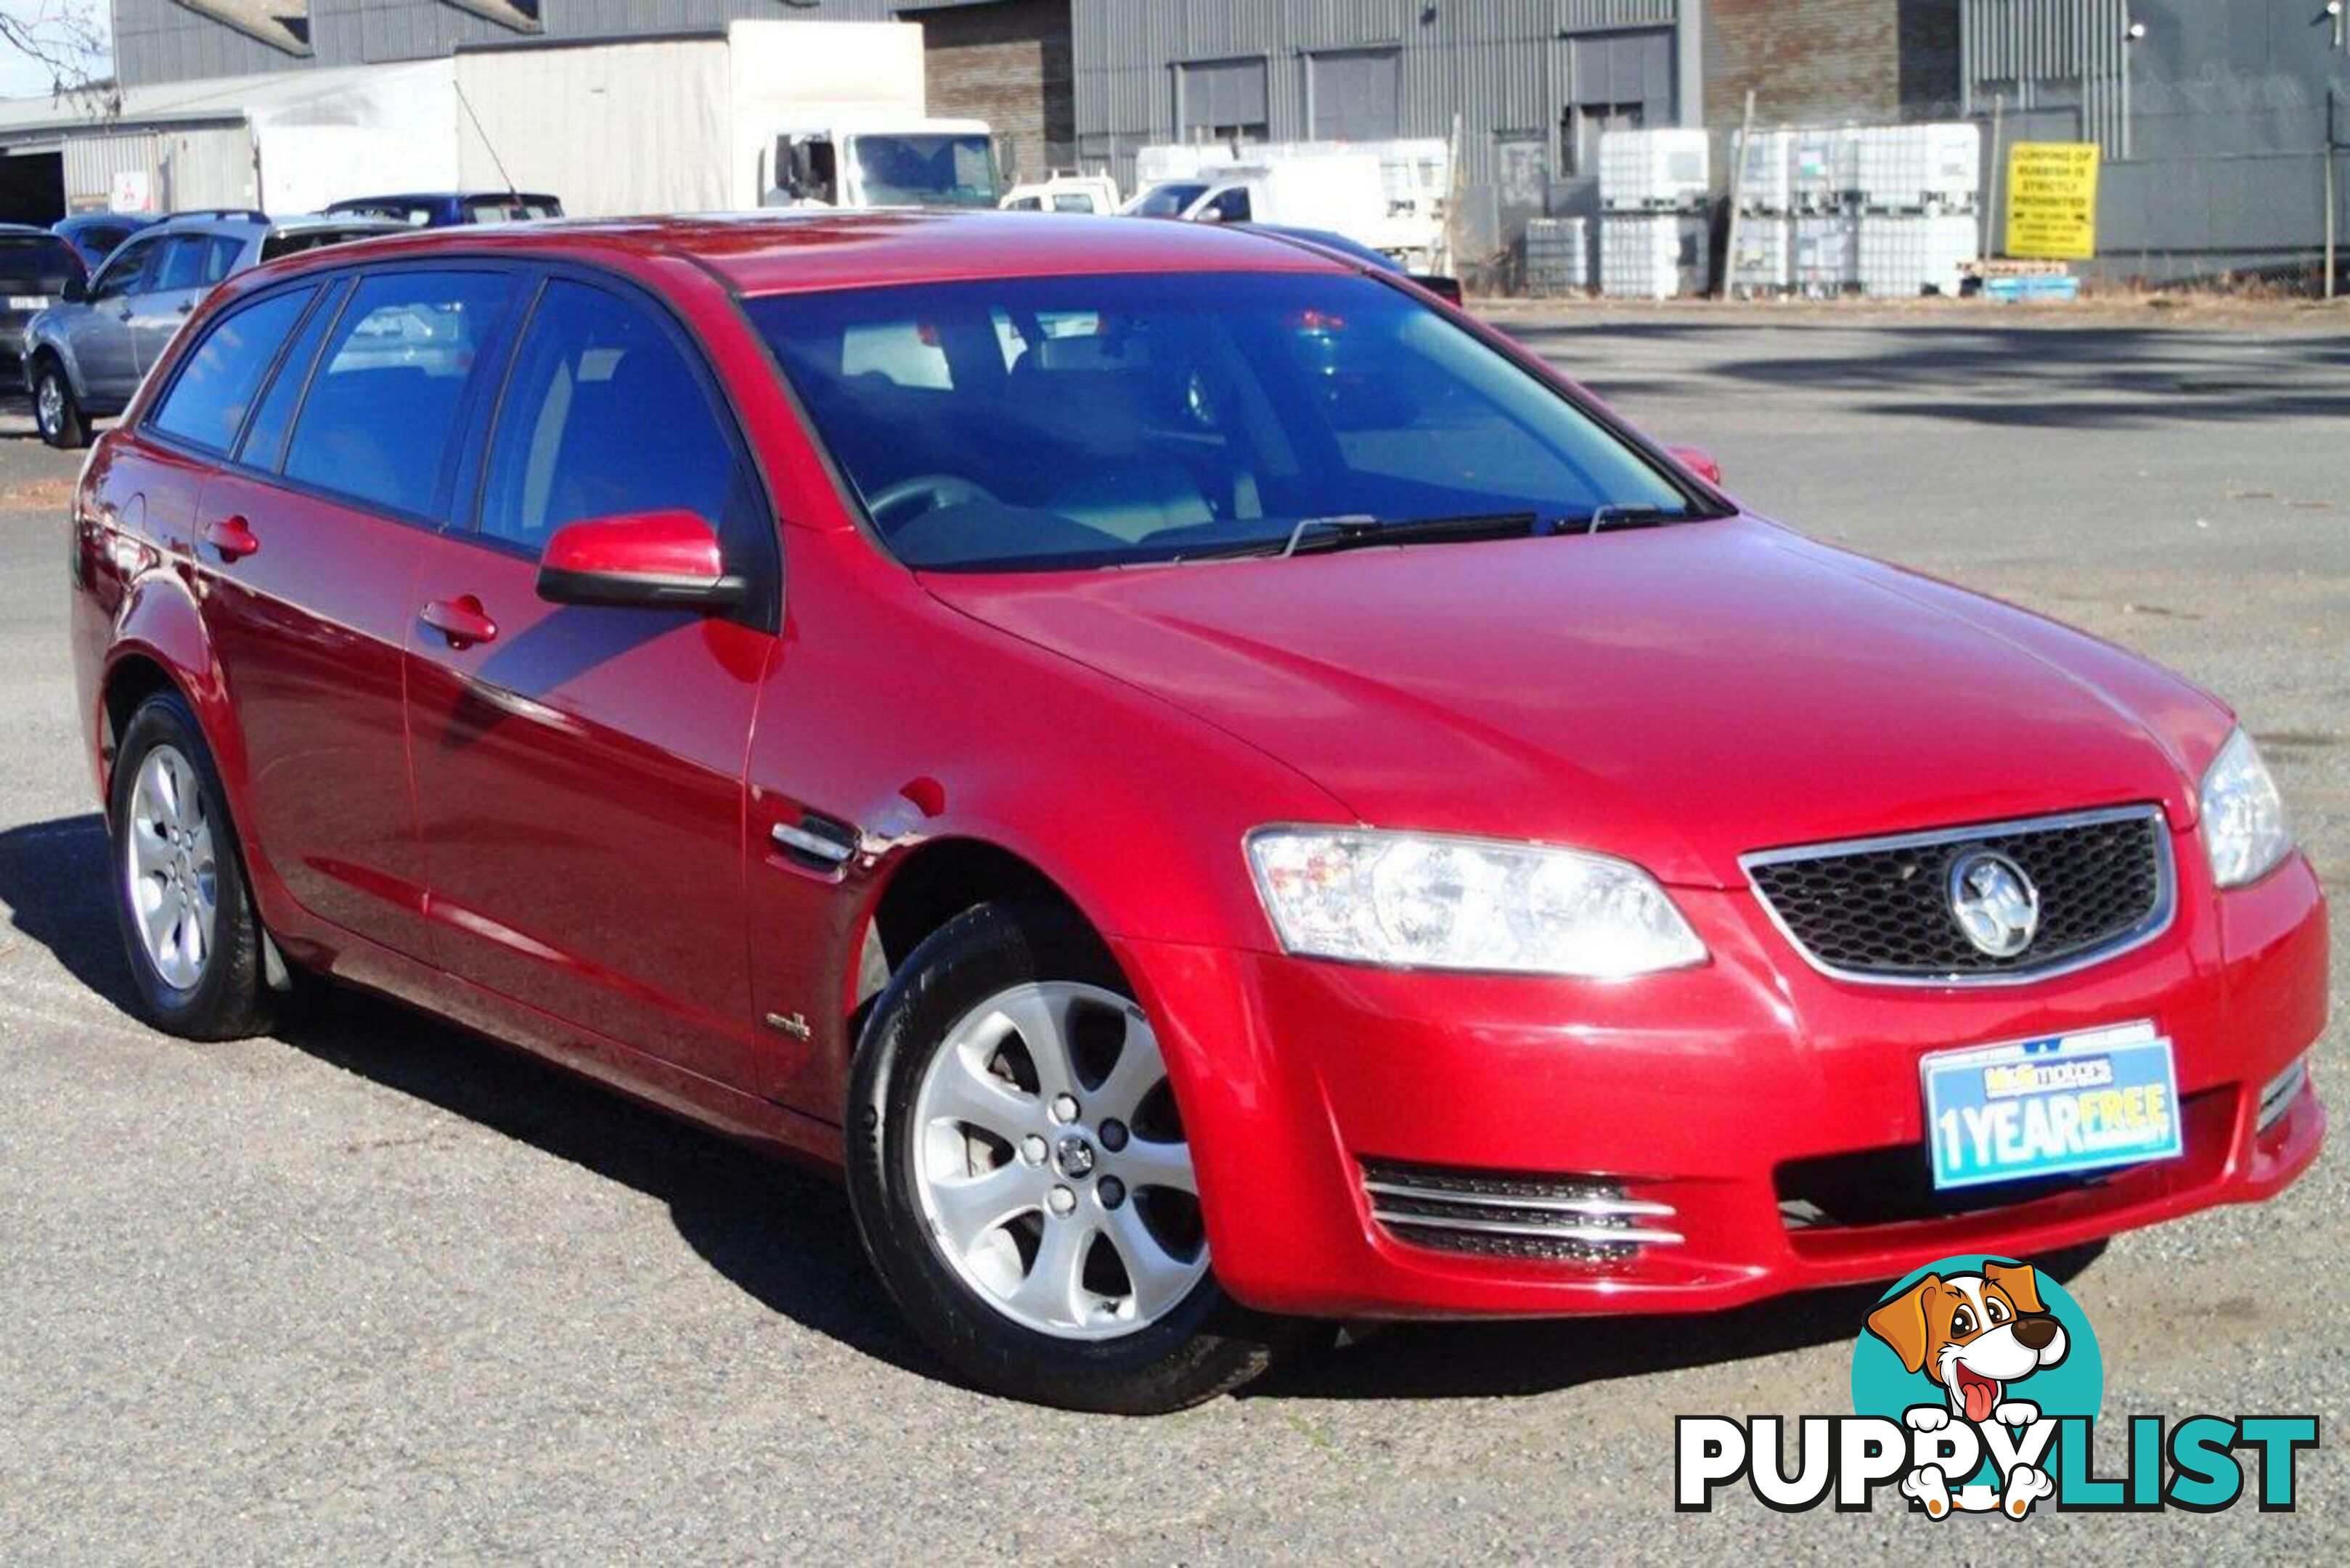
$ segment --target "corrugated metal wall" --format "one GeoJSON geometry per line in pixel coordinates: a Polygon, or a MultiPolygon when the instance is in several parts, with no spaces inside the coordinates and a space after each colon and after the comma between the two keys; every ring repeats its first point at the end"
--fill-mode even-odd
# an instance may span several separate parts
{"type": "Polygon", "coordinates": [[[1422,0],[1072,0],[1077,122],[1081,152],[1089,160],[1108,160],[1128,178],[1136,147],[1177,137],[1176,64],[1259,56],[1268,60],[1269,139],[1279,140],[1309,137],[1306,56],[1325,50],[1387,47],[1399,50],[1400,74],[1399,135],[1449,136],[1460,116],[1466,180],[1482,184],[1497,178],[1497,140],[1517,133],[1552,139],[1570,88],[1569,35],[1625,28],[1675,26],[1680,9],[1677,0],[1523,0],[1510,4],[1427,4],[1422,0]]]}
{"type": "MultiPolygon", "coordinates": [[[[2131,139],[2127,78],[2131,14],[2127,0],[1961,0],[1961,67],[1966,113],[1989,112],[1994,95],[2003,94],[2007,108],[2026,112],[2077,108],[2082,139],[2098,141],[2110,158],[2128,157],[2131,139]]],[[[2270,0],[2229,0],[2229,4],[2252,8],[2270,0]]]]}
{"type": "Polygon", "coordinates": [[[151,208],[158,211],[210,207],[250,207],[257,204],[252,137],[242,121],[234,124],[155,128],[70,136],[64,140],[63,161],[68,210],[106,206],[116,173],[141,170],[148,175],[151,208]]]}
{"type": "Polygon", "coordinates": [[[312,63],[166,0],[113,0],[114,57],[118,78],[127,86],[292,69],[312,63]]]}
{"type": "Polygon", "coordinates": [[[2023,140],[2094,140],[2108,156],[2100,179],[2099,242],[2104,269],[2119,275],[2163,276],[2255,269],[2289,271],[2312,265],[2322,253],[2327,95],[2350,92],[2350,53],[2334,45],[2320,0],[1962,0],[1962,73],[1969,110],[1981,120],[2002,104],[2002,146],[2023,140]]]}
{"type": "MultiPolygon", "coordinates": [[[[436,57],[463,45],[531,36],[443,0],[308,0],[311,56],[289,55],[167,0],[114,0],[117,73],[126,85],[436,57]]],[[[981,0],[540,0],[542,36],[552,37],[640,36],[713,29],[735,19],[919,20],[922,12],[989,3],[981,0]]]]}

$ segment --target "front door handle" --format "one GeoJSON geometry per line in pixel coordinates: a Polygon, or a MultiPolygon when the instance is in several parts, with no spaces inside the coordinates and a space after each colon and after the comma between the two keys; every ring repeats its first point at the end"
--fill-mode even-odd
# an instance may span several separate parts
{"type": "Polygon", "coordinates": [[[189,315],[192,310],[194,302],[191,300],[183,300],[175,306],[176,312],[182,316],[189,315]]]}
{"type": "Polygon", "coordinates": [[[202,529],[202,538],[217,552],[223,564],[230,565],[258,551],[260,543],[243,516],[232,515],[207,523],[202,529]]]}
{"type": "Polygon", "coordinates": [[[462,649],[476,644],[494,642],[499,629],[475,596],[466,595],[452,599],[437,599],[425,605],[421,617],[426,625],[442,633],[452,649],[462,649]]]}

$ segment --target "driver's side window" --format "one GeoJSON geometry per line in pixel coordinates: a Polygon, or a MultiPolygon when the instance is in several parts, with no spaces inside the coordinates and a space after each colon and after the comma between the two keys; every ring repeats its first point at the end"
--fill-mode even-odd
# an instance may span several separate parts
{"type": "Polygon", "coordinates": [[[558,527],[577,521],[660,511],[690,511],[717,530],[731,571],[764,579],[774,552],[774,527],[703,386],[672,337],[640,306],[598,287],[560,278],[546,285],[516,353],[491,443],[478,527],[483,535],[536,554],[558,527]]]}
{"type": "Polygon", "coordinates": [[[140,292],[140,281],[148,269],[156,251],[158,239],[142,239],[130,242],[113,255],[91,286],[88,297],[94,303],[140,292]]]}

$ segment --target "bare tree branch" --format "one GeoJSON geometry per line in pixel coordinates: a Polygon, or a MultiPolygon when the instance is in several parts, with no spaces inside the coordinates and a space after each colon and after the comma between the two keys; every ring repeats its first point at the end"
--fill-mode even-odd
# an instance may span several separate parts
{"type": "Polygon", "coordinates": [[[101,112],[120,106],[109,58],[109,40],[100,20],[99,0],[13,0],[0,10],[0,47],[30,60],[50,78],[50,91],[56,99],[89,99],[101,112]]]}

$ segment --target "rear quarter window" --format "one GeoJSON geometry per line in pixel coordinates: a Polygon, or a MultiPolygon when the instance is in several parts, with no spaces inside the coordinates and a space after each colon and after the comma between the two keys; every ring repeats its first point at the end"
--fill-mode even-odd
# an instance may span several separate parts
{"type": "Polygon", "coordinates": [[[283,345],[317,290],[304,287],[273,295],[227,313],[205,334],[164,396],[151,421],[154,430],[212,452],[230,452],[283,345]]]}

